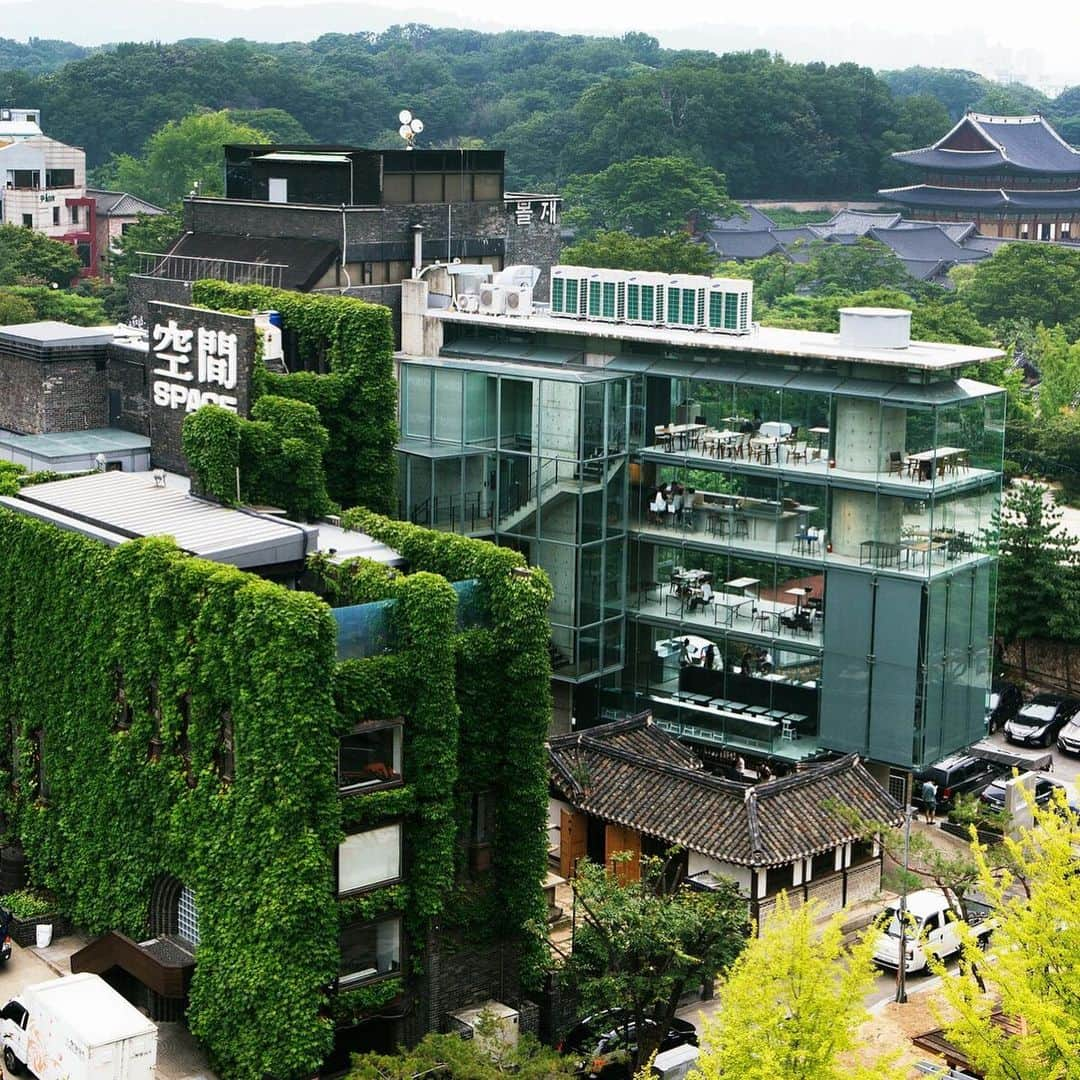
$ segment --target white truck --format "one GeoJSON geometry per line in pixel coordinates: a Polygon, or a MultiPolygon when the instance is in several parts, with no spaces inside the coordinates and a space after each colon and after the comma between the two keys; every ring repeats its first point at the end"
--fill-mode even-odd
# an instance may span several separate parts
{"type": "MultiPolygon", "coordinates": [[[[904,936],[905,972],[912,973],[927,969],[929,955],[945,958],[960,951],[962,944],[959,921],[942,890],[929,888],[909,893],[906,900],[907,927],[904,936]]],[[[885,908],[883,928],[875,942],[874,959],[881,965],[893,968],[899,967],[901,941],[900,900],[885,908]]],[[[967,897],[964,905],[968,916],[967,924],[978,943],[984,946],[997,924],[988,906],[967,897]]]]}
{"type": "Polygon", "coordinates": [[[28,1069],[39,1080],[152,1080],[156,1062],[157,1026],[95,974],[82,973],[28,986],[0,1010],[0,1034],[6,1068],[16,1075],[28,1069]]]}

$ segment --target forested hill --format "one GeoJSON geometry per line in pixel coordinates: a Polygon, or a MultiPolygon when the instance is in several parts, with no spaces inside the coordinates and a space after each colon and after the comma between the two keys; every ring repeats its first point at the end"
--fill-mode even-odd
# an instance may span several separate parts
{"type": "Polygon", "coordinates": [[[34,38],[25,43],[6,38],[0,37],[0,71],[18,70],[31,75],[35,75],[52,71],[70,61],[84,58],[96,50],[91,48],[57,40],[34,38]]]}
{"type": "Polygon", "coordinates": [[[32,41],[21,58],[0,41],[0,101],[41,107],[49,135],[86,147],[91,167],[119,153],[137,154],[154,130],[199,108],[232,109],[258,127],[252,111],[274,109],[273,136],[370,145],[397,145],[396,114],[407,106],[424,120],[426,145],[488,145],[507,149],[511,187],[552,188],[574,174],[589,174],[636,155],[688,154],[726,173],[729,191],[736,196],[858,195],[908,179],[887,157],[891,151],[925,144],[945,132],[956,109],[1015,92],[962,72],[896,71],[883,78],[858,65],[793,64],[763,51],[728,55],[662,49],[653,37],[635,32],[619,38],[593,38],[538,32],[483,33],[406,25],[378,34],[326,35],[308,43],[262,44],[243,41],[120,45],[69,60],[53,71],[42,70],[64,44],[32,41]]]}

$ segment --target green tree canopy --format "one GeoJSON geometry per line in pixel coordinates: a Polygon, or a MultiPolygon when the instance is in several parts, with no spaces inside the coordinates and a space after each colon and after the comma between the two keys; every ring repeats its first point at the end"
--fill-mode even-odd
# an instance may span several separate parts
{"type": "Polygon", "coordinates": [[[13,225],[0,225],[0,285],[29,284],[44,282],[68,287],[79,271],[81,265],[78,255],[70,244],[55,241],[31,229],[13,225]]]}
{"type": "Polygon", "coordinates": [[[33,305],[24,297],[18,295],[6,289],[0,289],[0,325],[17,325],[35,321],[36,316],[33,305]]]}
{"type": "Polygon", "coordinates": [[[680,998],[688,989],[713,979],[730,965],[743,947],[746,933],[746,907],[735,882],[723,881],[717,890],[695,891],[672,879],[670,863],[658,858],[642,858],[640,880],[620,881],[625,875],[617,861],[613,872],[586,860],[578,864],[574,884],[578,921],[573,951],[566,963],[566,973],[586,1013],[615,1008],[624,1009],[634,1021],[636,1031],[650,1033],[638,1041],[635,1069],[648,1060],[657,1048],[660,1034],[668,1030],[680,998]]]}
{"type": "Polygon", "coordinates": [[[1080,1043],[1080,1011],[1077,1007],[1077,967],[1080,956],[1080,879],[1076,872],[1076,851],[1080,841],[1080,823],[1063,799],[1042,809],[1031,804],[1035,827],[1021,830],[1018,839],[1005,841],[1014,871],[1003,873],[990,863],[978,842],[972,842],[972,853],[979,867],[979,887],[996,911],[998,925],[993,938],[993,963],[986,964],[973,941],[966,944],[964,959],[956,973],[942,973],[944,997],[954,1013],[946,1032],[986,1080],[1068,1080],[1078,1075],[1076,1051],[1080,1043]],[[1023,1029],[1007,1032],[991,1021],[991,1014],[998,1010],[1024,1021],[1023,1029]],[[976,970],[987,984],[985,993],[975,977],[976,970]]]}
{"type": "Polygon", "coordinates": [[[832,917],[821,932],[814,922],[819,906],[809,902],[792,911],[785,893],[781,893],[777,907],[757,938],[751,940],[719,990],[721,1007],[713,1019],[706,1021],[698,1070],[705,1080],[876,1080],[903,1076],[888,1060],[861,1069],[842,1058],[858,1046],[858,1028],[870,1016],[863,1002],[875,979],[873,927],[858,944],[844,945],[843,912],[832,917]]]}
{"type": "Polygon", "coordinates": [[[70,290],[38,285],[34,286],[12,286],[2,291],[9,297],[23,302],[31,308],[33,320],[53,320],[81,326],[102,325],[110,320],[101,299],[70,290]]]}
{"type": "Polygon", "coordinates": [[[229,143],[263,143],[268,141],[265,134],[253,127],[236,122],[225,109],[216,112],[196,111],[179,120],[170,120],[147,140],[138,159],[128,153],[117,156],[100,170],[98,180],[109,187],[130,192],[162,207],[174,207],[195,188],[203,195],[223,195],[223,146],[229,143]]]}
{"type": "Polygon", "coordinates": [[[1048,497],[1048,490],[1044,485],[1026,482],[1015,484],[1007,489],[1000,505],[994,512],[990,531],[999,546],[996,632],[1006,644],[1021,642],[1022,665],[1026,672],[1026,642],[1032,638],[1060,633],[1076,623],[1077,611],[1068,601],[1071,596],[1075,562],[1071,541],[1060,529],[1062,512],[1048,497]]]}
{"type": "Polygon", "coordinates": [[[1069,341],[1080,337],[1080,251],[1048,244],[1026,244],[1018,242],[1001,246],[991,257],[976,264],[969,276],[955,278],[959,294],[981,323],[992,324],[999,320],[1021,318],[1049,327],[1064,324],[1069,341]]]}
{"type": "Polygon", "coordinates": [[[183,232],[183,223],[179,211],[171,211],[161,215],[140,214],[135,222],[130,225],[120,238],[116,249],[108,252],[108,268],[114,281],[124,283],[131,274],[140,272],[138,252],[167,253],[183,232]]]}
{"type": "Polygon", "coordinates": [[[687,233],[675,233],[666,236],[640,237],[619,231],[599,232],[588,238],[577,241],[563,249],[560,258],[564,264],[591,267],[604,267],[630,270],[655,271],[674,274],[713,275],[717,260],[704,245],[695,241],[687,233]]]}
{"type": "Polygon", "coordinates": [[[866,237],[861,237],[853,245],[814,241],[809,246],[810,258],[800,276],[806,288],[818,295],[833,292],[857,292],[886,287],[903,287],[915,284],[900,259],[884,244],[866,237]]]}
{"type": "Polygon", "coordinates": [[[586,235],[602,230],[628,231],[639,236],[659,236],[684,230],[691,215],[709,218],[734,212],[738,208],[727,196],[724,176],[713,169],[684,156],[670,155],[662,157],[638,157],[611,165],[596,174],[572,177],[564,186],[565,222],[586,235]]]}

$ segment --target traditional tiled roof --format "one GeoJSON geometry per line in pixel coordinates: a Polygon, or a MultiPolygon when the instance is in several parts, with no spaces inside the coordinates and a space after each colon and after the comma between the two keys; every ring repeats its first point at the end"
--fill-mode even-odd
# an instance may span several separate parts
{"type": "Polygon", "coordinates": [[[934,222],[915,219],[902,219],[890,228],[899,230],[910,229],[918,229],[931,226],[941,229],[945,234],[958,243],[962,243],[971,237],[977,234],[977,225],[973,222],[934,222]]]}
{"type": "Polygon", "coordinates": [[[582,812],[728,863],[763,868],[787,865],[856,839],[859,834],[839,807],[866,820],[897,822],[903,811],[854,755],[750,787],[709,774],[684,746],[655,726],[650,715],[644,715],[549,740],[549,770],[552,790],[582,812]]]}
{"type": "Polygon", "coordinates": [[[811,226],[820,236],[828,237],[836,233],[862,235],[875,228],[893,228],[901,221],[901,215],[898,211],[878,213],[848,210],[837,211],[828,221],[811,226]]]}
{"type": "Polygon", "coordinates": [[[105,217],[133,217],[140,214],[157,215],[165,213],[162,208],[129,193],[100,189],[86,188],[86,196],[95,200],[97,215],[105,217]]]}
{"type": "Polygon", "coordinates": [[[893,153],[893,158],[904,163],[932,170],[972,172],[1002,170],[1026,173],[1045,174],[1080,173],[1080,152],[1067,144],[1043,117],[1037,115],[1007,117],[968,113],[944,136],[933,145],[915,150],[893,153]]]}
{"type": "Polygon", "coordinates": [[[901,259],[928,260],[943,260],[957,262],[976,261],[984,257],[985,253],[966,249],[955,241],[942,229],[934,225],[927,225],[920,228],[896,229],[874,229],[868,234],[870,238],[885,244],[901,259]]]}
{"type": "Polygon", "coordinates": [[[745,215],[736,213],[724,218],[713,219],[708,231],[764,231],[776,228],[776,223],[766,214],[751,204],[741,204],[745,215]]]}
{"type": "Polygon", "coordinates": [[[759,258],[778,250],[780,245],[771,230],[747,231],[749,230],[724,230],[710,231],[705,234],[705,241],[710,250],[721,257],[731,259],[750,259],[759,258]]]}
{"type": "Polygon", "coordinates": [[[1043,210],[1055,211],[1080,210],[1080,188],[1048,190],[1018,190],[958,188],[924,185],[881,190],[878,194],[884,199],[913,207],[955,209],[976,212],[1043,210]]]}

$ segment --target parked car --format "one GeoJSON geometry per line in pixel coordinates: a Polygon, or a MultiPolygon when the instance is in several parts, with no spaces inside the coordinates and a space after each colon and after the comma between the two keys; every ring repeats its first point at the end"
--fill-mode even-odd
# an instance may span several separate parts
{"type": "Polygon", "coordinates": [[[1080,755],[1080,713],[1073,716],[1060,730],[1057,742],[1057,748],[1066,754],[1080,755]]]}
{"type": "Polygon", "coordinates": [[[12,941],[10,935],[10,924],[13,917],[12,913],[4,907],[0,907],[0,965],[5,965],[10,960],[12,952],[12,941]]]}
{"type": "MultiPolygon", "coordinates": [[[[984,788],[979,797],[980,802],[989,809],[1000,813],[1006,809],[1006,785],[1012,777],[1000,777],[984,788]]],[[[1068,790],[1065,785],[1045,777],[1037,777],[1035,782],[1034,793],[1036,805],[1044,806],[1053,798],[1055,790],[1063,790],[1068,798],[1068,790]]]]}
{"type": "Polygon", "coordinates": [[[1015,684],[1002,680],[993,681],[993,685],[987,696],[986,709],[986,722],[988,734],[992,734],[999,730],[1018,713],[1023,703],[1022,692],[1015,684]]]}
{"type": "MultiPolygon", "coordinates": [[[[637,1049],[636,1025],[632,1016],[624,1010],[612,1009],[588,1017],[575,1026],[556,1047],[560,1052],[578,1059],[577,1073],[589,1080],[622,1080],[632,1075],[630,1062],[637,1049]]],[[[661,1041],[659,1048],[661,1052],[685,1045],[698,1046],[697,1028],[688,1021],[674,1018],[666,1035],[661,1041]]]]}
{"type": "Polygon", "coordinates": [[[1003,724],[1007,741],[1023,745],[1049,747],[1053,743],[1064,724],[1080,709],[1080,703],[1076,699],[1050,694],[1039,694],[1020,709],[1017,715],[1003,724]]]}
{"type": "Polygon", "coordinates": [[[918,795],[924,782],[928,779],[933,781],[938,791],[938,807],[943,810],[950,809],[957,794],[966,793],[975,794],[997,777],[1003,775],[1005,770],[1003,766],[969,754],[954,754],[935,763],[915,775],[914,792],[918,795]]]}
{"type": "MultiPolygon", "coordinates": [[[[906,930],[904,934],[905,972],[912,973],[927,969],[929,956],[944,958],[959,952],[962,945],[959,922],[945,894],[939,889],[924,889],[908,894],[906,901],[906,930]]],[[[885,907],[886,924],[875,943],[874,960],[885,967],[897,968],[900,963],[901,925],[899,900],[885,907]]],[[[988,906],[969,898],[965,902],[969,926],[980,943],[984,942],[997,925],[988,906]]]]}

